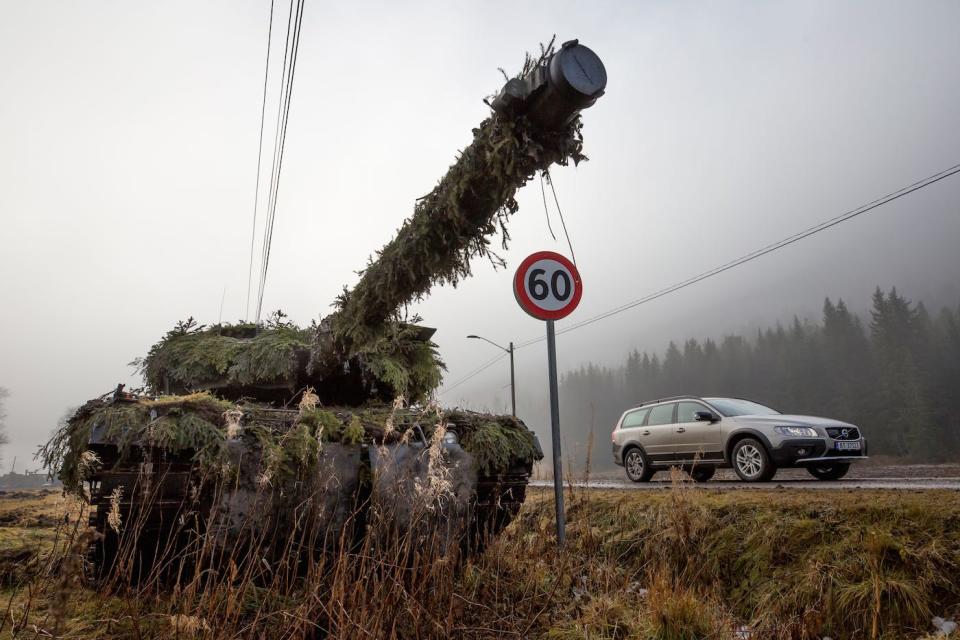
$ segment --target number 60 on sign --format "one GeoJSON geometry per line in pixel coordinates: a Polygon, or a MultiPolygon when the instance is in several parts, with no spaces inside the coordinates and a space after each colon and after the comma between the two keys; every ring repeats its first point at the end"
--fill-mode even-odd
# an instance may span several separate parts
{"type": "Polygon", "coordinates": [[[560,254],[549,251],[541,251],[530,255],[521,263],[516,272],[513,284],[514,293],[518,303],[529,315],[542,320],[558,320],[570,314],[579,304],[582,293],[582,284],[579,273],[570,260],[560,254]]]}

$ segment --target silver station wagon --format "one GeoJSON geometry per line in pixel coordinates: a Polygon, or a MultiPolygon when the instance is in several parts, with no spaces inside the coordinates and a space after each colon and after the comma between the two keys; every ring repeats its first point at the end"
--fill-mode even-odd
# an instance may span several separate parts
{"type": "Polygon", "coordinates": [[[867,456],[867,443],[860,428],[852,424],[825,418],[784,414],[752,401],[735,398],[679,396],[644,403],[623,413],[612,434],[614,462],[625,467],[627,476],[634,482],[648,481],[656,471],[678,466],[688,471],[694,480],[702,482],[710,479],[717,468],[732,468],[742,480],[749,482],[769,481],[780,467],[802,467],[819,480],[837,480],[844,476],[853,462],[865,460],[867,456]]]}

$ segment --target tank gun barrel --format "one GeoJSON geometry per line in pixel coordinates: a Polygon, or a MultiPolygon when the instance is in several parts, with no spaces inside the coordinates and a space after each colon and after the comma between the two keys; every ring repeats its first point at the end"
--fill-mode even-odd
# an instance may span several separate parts
{"type": "Polygon", "coordinates": [[[595,103],[605,90],[607,74],[598,55],[575,40],[564,43],[556,52],[549,46],[538,59],[529,59],[520,75],[508,81],[496,97],[488,102],[493,112],[473,131],[474,139],[431,192],[417,201],[414,213],[402,226],[393,240],[383,247],[367,267],[355,288],[341,297],[333,328],[339,340],[348,345],[368,342],[407,303],[425,296],[433,284],[456,284],[470,273],[469,259],[486,255],[496,262],[503,263],[489,248],[489,237],[500,229],[505,247],[509,237],[505,227],[508,216],[518,210],[514,193],[539,171],[547,171],[551,165],[583,160],[579,112],[595,103]]]}

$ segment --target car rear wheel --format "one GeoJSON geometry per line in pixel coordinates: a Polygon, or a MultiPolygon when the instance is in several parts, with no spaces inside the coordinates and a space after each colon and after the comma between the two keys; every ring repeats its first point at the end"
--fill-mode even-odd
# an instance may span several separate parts
{"type": "Polygon", "coordinates": [[[822,480],[838,480],[846,475],[850,467],[850,463],[836,463],[832,464],[818,465],[807,467],[808,472],[817,479],[822,480]]]}
{"type": "Polygon", "coordinates": [[[736,443],[732,453],[733,468],[739,477],[745,482],[760,482],[769,481],[776,472],[776,468],[763,444],[752,438],[746,438],[736,443]]]}
{"type": "Polygon", "coordinates": [[[628,478],[634,482],[644,482],[649,481],[654,472],[650,465],[646,456],[642,450],[638,448],[633,448],[629,450],[624,459],[624,464],[628,478]]]}
{"type": "Polygon", "coordinates": [[[689,475],[695,482],[700,483],[709,481],[714,476],[716,469],[714,466],[698,466],[689,470],[689,475]]]}

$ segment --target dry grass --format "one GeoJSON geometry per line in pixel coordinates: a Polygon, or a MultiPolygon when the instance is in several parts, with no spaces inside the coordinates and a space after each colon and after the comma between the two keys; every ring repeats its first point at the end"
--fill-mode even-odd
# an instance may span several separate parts
{"type": "Polygon", "coordinates": [[[77,559],[86,516],[56,495],[0,500],[0,543],[3,549],[32,549],[36,558],[28,571],[2,584],[0,638],[50,637],[58,628],[63,638],[447,638],[633,638],[675,640],[735,638],[738,626],[749,625],[755,638],[917,638],[931,632],[930,616],[960,613],[960,502],[954,492],[908,492],[714,491],[678,482],[672,490],[659,492],[579,491],[568,499],[568,545],[561,553],[554,546],[551,491],[535,489],[517,521],[481,555],[465,560],[434,534],[368,538],[356,549],[339,548],[314,560],[306,572],[286,572],[257,563],[228,563],[221,576],[186,579],[176,586],[114,584],[109,590],[79,583],[77,559]]]}

